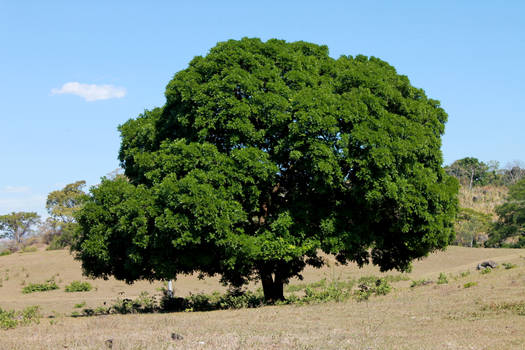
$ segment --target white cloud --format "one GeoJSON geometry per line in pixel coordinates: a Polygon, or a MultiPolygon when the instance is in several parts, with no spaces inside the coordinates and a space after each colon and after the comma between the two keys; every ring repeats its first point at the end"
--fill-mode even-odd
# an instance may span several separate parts
{"type": "Polygon", "coordinates": [[[121,98],[125,96],[127,92],[125,88],[111,85],[82,84],[78,82],[69,82],[64,84],[61,88],[55,88],[51,90],[52,95],[59,94],[71,94],[76,95],[82,97],[87,101],[105,100],[115,98],[121,98]]]}
{"type": "Polygon", "coordinates": [[[4,186],[6,187],[2,188],[1,192],[6,193],[14,194],[23,193],[29,193],[30,191],[30,187],[26,186],[4,186]]]}

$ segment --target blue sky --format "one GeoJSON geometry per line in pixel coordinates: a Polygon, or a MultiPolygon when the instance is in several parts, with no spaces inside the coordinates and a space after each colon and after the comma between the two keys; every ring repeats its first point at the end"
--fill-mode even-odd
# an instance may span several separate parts
{"type": "Polygon", "coordinates": [[[118,167],[117,155],[120,141],[117,126],[147,109],[164,104],[164,88],[175,72],[185,68],[194,55],[203,55],[219,41],[245,37],[278,38],[290,41],[302,40],[328,45],[332,56],[364,54],[381,58],[409,77],[413,85],[424,89],[429,96],[440,101],[449,115],[442,147],[445,164],[466,156],[474,156],[484,161],[499,160],[502,166],[515,160],[525,160],[525,114],[523,106],[525,99],[525,1],[435,1],[327,1],[325,5],[318,1],[216,1],[185,2],[181,1],[88,1],[0,1],[0,160],[0,214],[20,210],[44,213],[47,193],[82,178],[90,185],[97,184],[100,178],[118,167]]]}

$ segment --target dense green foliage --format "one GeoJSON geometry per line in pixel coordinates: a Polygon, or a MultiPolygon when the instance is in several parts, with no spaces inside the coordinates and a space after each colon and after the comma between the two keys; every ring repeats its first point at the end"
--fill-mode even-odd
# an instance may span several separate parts
{"type": "Polygon", "coordinates": [[[24,238],[33,232],[33,227],[40,222],[40,216],[35,212],[13,212],[10,214],[0,216],[0,238],[8,238],[14,240],[17,245],[21,244],[24,238]]]}
{"type": "Polygon", "coordinates": [[[456,209],[457,182],[443,171],[440,147],[447,115],[436,100],[428,99],[423,90],[412,87],[406,76],[398,75],[393,67],[377,58],[342,56],[338,59],[329,58],[327,47],[303,42],[288,43],[278,40],[241,39],[220,43],[205,56],[193,58],[187,69],[178,72],[167,86],[165,106],[144,113],[120,127],[122,141],[119,157],[126,176],[105,180],[91,191],[90,197],[77,216],[81,228],[74,248],[86,274],[97,277],[113,276],[130,282],[140,279],[170,279],[181,273],[199,272],[204,275],[220,274],[224,283],[239,286],[253,279],[261,279],[266,299],[271,300],[283,299],[283,286],[292,276],[298,276],[306,265],[321,266],[320,251],[335,255],[340,262],[354,261],[361,265],[371,262],[380,266],[382,270],[409,268],[411,260],[445,247],[454,237],[452,224],[456,209]]]}
{"type": "Polygon", "coordinates": [[[498,220],[492,226],[489,232],[489,239],[485,244],[490,247],[506,246],[519,247],[525,247],[525,178],[510,187],[509,190],[508,196],[505,203],[495,209],[498,216],[498,220]],[[508,244],[505,243],[506,240],[513,237],[518,240],[516,242],[508,244]]]}

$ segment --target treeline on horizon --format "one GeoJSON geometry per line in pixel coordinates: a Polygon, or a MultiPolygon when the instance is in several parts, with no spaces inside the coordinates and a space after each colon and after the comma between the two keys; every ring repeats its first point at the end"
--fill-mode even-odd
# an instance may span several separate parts
{"type": "Polygon", "coordinates": [[[513,185],[517,182],[525,177],[525,163],[517,160],[506,165],[505,168],[500,168],[500,162],[492,160],[486,163],[474,157],[466,157],[455,161],[451,164],[444,167],[445,171],[450,175],[458,179],[461,185],[471,189],[476,186],[485,186],[490,185],[507,187],[513,185]]]}

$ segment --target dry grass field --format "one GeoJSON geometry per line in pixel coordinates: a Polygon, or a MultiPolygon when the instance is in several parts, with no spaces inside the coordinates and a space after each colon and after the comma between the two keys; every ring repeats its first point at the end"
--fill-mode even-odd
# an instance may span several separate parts
{"type": "MultiPolygon", "coordinates": [[[[386,296],[371,297],[368,301],[358,302],[352,299],[346,302],[297,306],[288,305],[224,311],[153,314],[113,315],[70,318],[76,304],[85,302],[87,306],[94,307],[113,302],[118,297],[135,297],[142,291],[159,294],[160,283],[139,283],[130,286],[114,280],[87,280],[97,289],[88,292],[66,293],[63,287],[74,280],[83,280],[78,262],[74,261],[67,251],[42,251],[0,256],[0,307],[4,309],[21,309],[30,305],[39,305],[45,317],[37,324],[0,331],[0,349],[107,349],[106,340],[112,339],[112,349],[466,349],[525,349],[525,250],[448,247],[447,251],[434,254],[426,259],[415,262],[413,271],[407,275],[410,280],[428,279],[435,282],[441,272],[447,275],[448,283],[427,285],[411,288],[411,280],[393,282],[394,290],[386,296]],[[54,275],[60,290],[22,294],[23,284],[46,281],[54,275]],[[515,264],[516,268],[506,269],[502,266],[485,275],[475,270],[476,264],[486,259],[515,264]],[[171,333],[180,334],[184,339],[172,340],[171,333]],[[464,288],[471,281],[473,286],[464,288]]],[[[305,281],[291,281],[291,285],[317,281],[323,278],[344,280],[365,275],[381,275],[374,267],[359,269],[354,265],[340,266],[332,262],[321,270],[309,269],[305,270],[305,281]]],[[[183,276],[175,283],[177,295],[199,292],[224,291],[216,279],[199,280],[193,276],[183,276]]]]}

